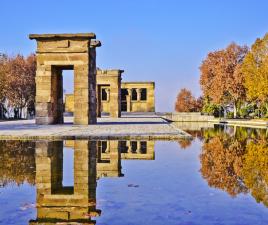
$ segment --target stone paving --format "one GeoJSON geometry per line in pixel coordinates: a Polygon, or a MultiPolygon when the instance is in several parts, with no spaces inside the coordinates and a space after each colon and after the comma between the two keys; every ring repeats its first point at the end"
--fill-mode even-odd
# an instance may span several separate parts
{"type": "Polygon", "coordinates": [[[46,139],[50,140],[77,139],[137,139],[152,140],[156,139],[171,140],[183,138],[190,138],[192,136],[167,122],[162,118],[153,114],[140,114],[138,115],[124,115],[120,118],[110,118],[108,117],[98,118],[98,123],[95,125],[73,125],[72,121],[73,117],[65,117],[65,124],[59,125],[36,125],[34,120],[5,121],[0,123],[0,139],[46,139]]]}

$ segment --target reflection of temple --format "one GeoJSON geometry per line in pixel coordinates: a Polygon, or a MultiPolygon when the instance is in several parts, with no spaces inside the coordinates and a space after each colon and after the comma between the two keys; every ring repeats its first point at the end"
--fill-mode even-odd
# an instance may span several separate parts
{"type": "Polygon", "coordinates": [[[96,209],[96,153],[97,145],[95,141],[90,141],[79,140],[74,141],[73,162],[74,160],[73,170],[74,176],[72,185],[65,186],[63,180],[63,165],[68,163],[63,162],[64,157],[63,150],[63,142],[49,142],[45,141],[36,143],[36,176],[37,198],[37,219],[33,221],[30,221],[30,224],[54,224],[58,223],[65,224],[69,224],[73,222],[81,224],[95,224],[95,221],[91,220],[91,217],[100,215],[100,211],[96,209]]]}
{"type": "MultiPolygon", "coordinates": [[[[118,177],[123,176],[121,169],[121,159],[126,160],[155,160],[154,147],[154,141],[129,140],[125,141],[113,140],[103,140],[101,141],[97,141],[98,150],[97,153],[97,178],[104,177],[118,177]]],[[[74,141],[65,141],[65,147],[74,147],[74,141]]]]}
{"type": "Polygon", "coordinates": [[[102,141],[74,140],[76,141],[40,141],[36,143],[36,177],[35,179],[37,191],[37,198],[36,202],[37,212],[37,216],[36,220],[31,220],[29,225],[65,224],[96,224],[90,217],[95,217],[100,215],[100,210],[96,210],[96,193],[97,179],[103,177],[118,177],[123,176],[121,169],[121,157],[124,159],[154,159],[154,142],[150,141],[120,141],[116,140],[102,141]],[[66,168],[69,169],[67,175],[73,175],[73,180],[71,179],[66,183],[66,168]],[[69,154],[72,155],[72,160],[64,158],[69,154]],[[71,167],[72,171],[69,171],[71,167]]]}
{"type": "Polygon", "coordinates": [[[97,163],[97,176],[98,178],[103,177],[119,177],[124,175],[121,172],[121,157],[119,149],[119,145],[118,141],[114,140],[110,140],[112,141],[98,141],[97,163]]]}
{"type": "Polygon", "coordinates": [[[121,169],[121,159],[129,159],[150,160],[154,160],[154,141],[129,141],[107,140],[105,141],[98,141],[97,167],[97,177],[118,177],[123,176],[121,169]]]}

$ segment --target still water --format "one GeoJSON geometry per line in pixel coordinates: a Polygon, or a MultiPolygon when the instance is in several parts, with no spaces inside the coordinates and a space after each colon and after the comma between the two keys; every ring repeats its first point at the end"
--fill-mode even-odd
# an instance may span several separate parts
{"type": "Polygon", "coordinates": [[[193,135],[194,140],[166,141],[118,141],[112,140],[90,141],[86,140],[66,141],[38,141],[34,142],[24,141],[0,141],[0,224],[29,224],[33,225],[42,224],[114,224],[118,225],[145,224],[218,225],[268,225],[268,132],[264,129],[256,129],[227,127],[195,128],[189,126],[187,131],[193,135]]]}

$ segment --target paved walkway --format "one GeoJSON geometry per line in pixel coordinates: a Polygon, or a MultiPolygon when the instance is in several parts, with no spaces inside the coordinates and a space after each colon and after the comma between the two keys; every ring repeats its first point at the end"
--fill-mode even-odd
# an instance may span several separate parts
{"type": "Polygon", "coordinates": [[[142,139],[146,140],[153,139],[158,139],[169,140],[183,138],[191,138],[190,135],[170,124],[160,117],[150,114],[146,114],[140,115],[125,115],[120,118],[110,118],[108,117],[98,118],[98,123],[95,125],[73,125],[72,123],[73,117],[65,117],[65,124],[61,125],[36,125],[34,120],[28,120],[10,121],[0,122],[0,139],[47,139],[52,140],[75,139],[118,139],[142,139]]]}

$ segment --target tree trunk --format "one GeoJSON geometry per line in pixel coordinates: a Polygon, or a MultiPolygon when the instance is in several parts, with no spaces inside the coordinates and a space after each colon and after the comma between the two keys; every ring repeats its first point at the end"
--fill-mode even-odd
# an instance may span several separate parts
{"type": "Polygon", "coordinates": [[[237,104],[238,103],[234,102],[234,107],[233,108],[234,114],[234,118],[237,118],[237,104]]]}

